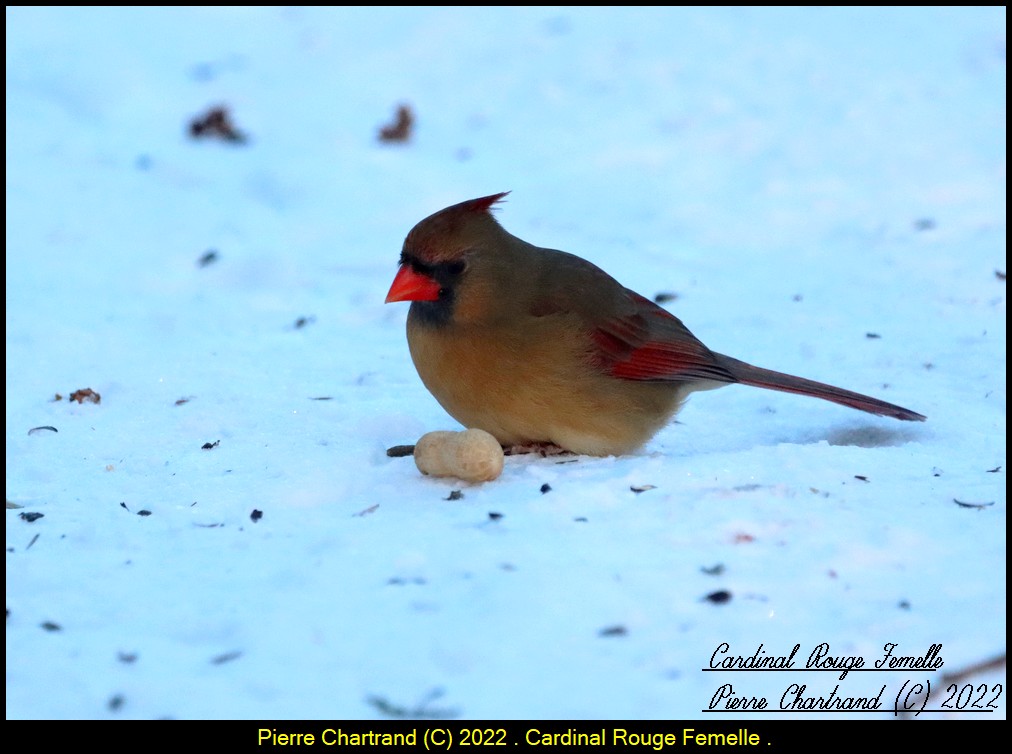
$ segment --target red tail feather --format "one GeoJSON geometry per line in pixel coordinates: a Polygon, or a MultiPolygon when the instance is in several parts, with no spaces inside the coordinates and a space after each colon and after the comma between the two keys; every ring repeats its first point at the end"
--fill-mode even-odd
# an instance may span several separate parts
{"type": "Polygon", "coordinates": [[[719,364],[725,368],[742,384],[815,397],[874,414],[909,421],[925,421],[925,416],[893,404],[871,397],[826,384],[757,367],[721,354],[714,354],[719,364]]]}

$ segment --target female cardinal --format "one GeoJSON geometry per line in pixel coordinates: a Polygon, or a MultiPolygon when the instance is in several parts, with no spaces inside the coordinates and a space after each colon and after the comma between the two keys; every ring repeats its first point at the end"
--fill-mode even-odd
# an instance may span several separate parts
{"type": "Polygon", "coordinates": [[[484,429],[506,446],[548,443],[584,455],[618,455],[636,450],[668,422],[690,392],[737,383],[817,397],[874,414],[923,422],[924,416],[884,401],[813,381],[760,368],[707,349],[674,315],[624,286],[595,265],[572,254],[533,246],[505,231],[489,211],[508,191],[456,204],[423,219],[408,233],[386,302],[412,301],[406,324],[409,350],[422,381],[446,411],[466,427],[484,429]]]}

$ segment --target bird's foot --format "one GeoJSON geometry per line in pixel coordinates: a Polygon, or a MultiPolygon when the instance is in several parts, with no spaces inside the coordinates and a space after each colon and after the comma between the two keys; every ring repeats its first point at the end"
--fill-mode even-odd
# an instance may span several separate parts
{"type": "Polygon", "coordinates": [[[538,454],[542,457],[565,455],[574,455],[573,453],[553,443],[547,442],[536,442],[538,443],[521,444],[509,446],[504,446],[504,455],[509,456],[515,455],[538,454]]]}

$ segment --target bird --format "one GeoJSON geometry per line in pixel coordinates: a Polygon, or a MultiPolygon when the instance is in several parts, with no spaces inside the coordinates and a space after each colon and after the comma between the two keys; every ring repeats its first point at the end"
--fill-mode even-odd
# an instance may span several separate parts
{"type": "Polygon", "coordinates": [[[422,382],[448,414],[464,426],[490,432],[505,448],[553,447],[590,456],[624,455],[637,451],[673,418],[691,392],[738,384],[816,397],[866,412],[907,421],[924,421],[926,416],[884,401],[815,381],[761,368],[708,349],[676,316],[649,299],[629,289],[593,263],[571,253],[535,246],[507,232],[491,213],[510,191],[456,203],[421,220],[407,234],[385,303],[410,301],[406,327],[409,352],[422,382]]]}

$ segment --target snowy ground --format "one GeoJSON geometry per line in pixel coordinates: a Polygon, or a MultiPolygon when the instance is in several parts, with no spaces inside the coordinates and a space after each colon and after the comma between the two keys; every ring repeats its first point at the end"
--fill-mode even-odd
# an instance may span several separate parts
{"type": "MultiPolygon", "coordinates": [[[[790,684],[808,684],[806,695],[874,696],[884,684],[886,705],[906,682],[932,680],[932,709],[943,703],[944,677],[1006,652],[1006,114],[1005,9],[838,10],[834,9],[7,9],[6,486],[7,510],[7,717],[522,718],[695,718],[722,683],[776,706],[790,684]],[[803,398],[738,387],[699,395],[640,454],[616,459],[509,458],[501,479],[478,487],[420,477],[410,459],[388,459],[384,449],[454,425],[417,379],[404,342],[405,305],[383,305],[404,235],[422,216],[464,199],[512,189],[498,217],[508,230],[533,243],[580,253],[643,294],[677,293],[669,307],[711,348],[755,363],[872,394],[927,414],[927,424],[910,425],[803,398]],[[941,643],[942,669],[881,673],[703,673],[722,641],[737,655],[798,653],[797,668],[822,641],[834,655],[877,659],[889,641],[910,656],[941,643]],[[223,103],[248,142],[189,139],[188,121],[223,103]],[[404,101],[418,118],[408,144],[380,144],[376,134],[404,101]],[[68,401],[82,387],[101,394],[100,404],[68,401]]],[[[1005,683],[1005,665],[958,683],[1005,683]]]]}

